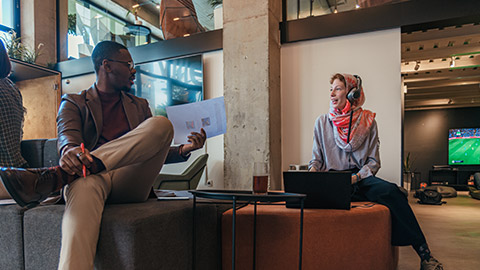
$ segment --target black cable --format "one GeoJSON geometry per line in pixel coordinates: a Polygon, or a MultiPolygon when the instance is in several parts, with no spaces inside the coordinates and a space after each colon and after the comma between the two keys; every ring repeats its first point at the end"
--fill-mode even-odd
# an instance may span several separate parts
{"type": "Polygon", "coordinates": [[[350,139],[351,129],[353,114],[353,110],[351,110],[350,117],[348,132],[347,139],[347,144],[348,144],[350,139]]]}

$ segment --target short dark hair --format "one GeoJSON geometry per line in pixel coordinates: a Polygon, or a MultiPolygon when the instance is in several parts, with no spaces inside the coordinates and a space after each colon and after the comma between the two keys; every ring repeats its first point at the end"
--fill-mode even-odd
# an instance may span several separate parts
{"type": "Polygon", "coordinates": [[[103,60],[106,59],[110,59],[115,57],[121,49],[129,50],[123,45],[112,41],[102,41],[96,45],[92,53],[92,61],[94,66],[95,72],[98,72],[99,68],[101,65],[103,60]]]}
{"type": "Polygon", "coordinates": [[[0,38],[0,78],[2,79],[8,77],[11,71],[11,66],[10,59],[9,59],[7,51],[2,40],[0,38]]]}

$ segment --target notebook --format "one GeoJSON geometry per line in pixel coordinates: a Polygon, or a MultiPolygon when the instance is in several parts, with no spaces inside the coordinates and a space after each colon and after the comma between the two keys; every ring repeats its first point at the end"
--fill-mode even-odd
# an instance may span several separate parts
{"type": "MultiPolygon", "coordinates": [[[[351,201],[351,173],[335,171],[323,172],[289,171],[283,172],[285,192],[290,193],[297,193],[306,194],[307,196],[304,202],[304,208],[310,208],[333,209],[342,209],[349,210],[351,201]]],[[[299,208],[301,203],[297,200],[287,201],[286,206],[290,208],[299,208]]]]}

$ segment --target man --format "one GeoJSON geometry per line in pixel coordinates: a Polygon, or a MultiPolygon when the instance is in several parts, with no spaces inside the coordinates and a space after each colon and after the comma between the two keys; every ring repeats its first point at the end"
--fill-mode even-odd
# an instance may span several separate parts
{"type": "Polygon", "coordinates": [[[97,77],[96,82],[92,87],[78,94],[65,95],[62,99],[57,119],[58,139],[58,148],[60,155],[60,166],[55,168],[26,170],[2,168],[0,176],[7,190],[20,205],[30,207],[34,206],[52,192],[65,186],[64,193],[66,204],[62,225],[62,242],[59,269],[93,269],[94,260],[102,215],[105,203],[124,203],[145,201],[148,197],[155,179],[165,162],[178,162],[187,160],[191,151],[202,148],[206,138],[204,129],[200,133],[192,132],[188,144],[177,147],[170,147],[173,136],[173,127],[165,117],[152,117],[147,101],[127,93],[133,84],[136,72],[131,56],[125,47],[115,42],[103,41],[96,46],[92,54],[92,59],[97,77]],[[87,176],[83,178],[84,170],[87,176]]]}

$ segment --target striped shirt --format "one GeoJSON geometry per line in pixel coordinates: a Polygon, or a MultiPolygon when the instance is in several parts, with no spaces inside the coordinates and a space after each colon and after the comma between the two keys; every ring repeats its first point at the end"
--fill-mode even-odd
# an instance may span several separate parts
{"type": "Polygon", "coordinates": [[[27,163],[21,155],[21,151],[20,144],[23,136],[23,132],[22,128],[24,119],[24,111],[21,93],[17,87],[7,78],[0,79],[0,166],[9,167],[23,167],[27,166],[27,163]]]}
{"type": "Polygon", "coordinates": [[[334,134],[334,125],[329,119],[327,114],[318,117],[315,122],[313,148],[312,153],[312,159],[309,164],[309,170],[312,166],[318,171],[341,170],[359,170],[360,180],[376,174],[380,168],[379,141],[376,121],[374,120],[372,124],[370,133],[362,144],[353,153],[342,149],[336,145],[334,134]]]}

